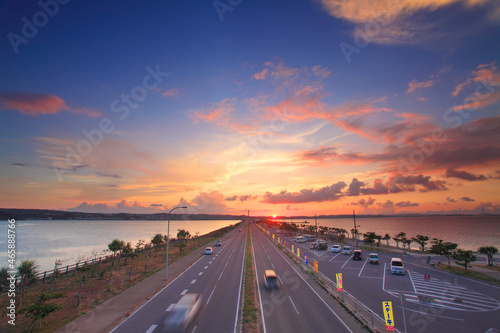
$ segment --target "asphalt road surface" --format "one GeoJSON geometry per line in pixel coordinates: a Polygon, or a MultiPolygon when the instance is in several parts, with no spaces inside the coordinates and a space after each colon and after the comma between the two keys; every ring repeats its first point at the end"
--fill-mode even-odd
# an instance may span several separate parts
{"type": "Polygon", "coordinates": [[[260,300],[263,317],[263,332],[362,332],[360,326],[341,308],[328,295],[325,291],[317,287],[316,283],[305,275],[298,266],[287,257],[256,227],[252,227],[252,239],[256,274],[258,281],[260,300]],[[264,270],[274,270],[279,278],[280,282],[280,289],[271,291],[266,289],[264,279],[264,270]]]}
{"type": "Polygon", "coordinates": [[[168,285],[123,321],[110,331],[114,333],[145,332],[149,333],[160,332],[161,325],[171,310],[185,293],[197,293],[202,295],[201,307],[197,315],[188,327],[186,332],[239,332],[240,324],[243,268],[247,229],[242,227],[242,232],[234,232],[232,236],[219,247],[213,247],[214,251],[213,255],[204,255],[168,285]]]}
{"type": "MultiPolygon", "coordinates": [[[[352,261],[352,255],[345,255],[341,253],[330,253],[334,241],[328,241],[328,251],[309,250],[309,242],[299,244],[294,242],[292,237],[275,234],[276,240],[278,236],[289,250],[293,244],[295,251],[299,246],[302,259],[307,252],[310,263],[318,260],[319,271],[334,282],[336,273],[343,273],[343,289],[362,303],[383,318],[382,301],[392,301],[394,312],[396,329],[401,332],[481,332],[496,333],[500,332],[500,288],[492,285],[440,271],[426,263],[426,256],[410,255],[379,252],[379,265],[370,264],[367,260],[371,252],[377,253],[376,247],[362,249],[363,257],[360,261],[352,261]],[[390,270],[390,261],[392,257],[401,257],[405,266],[405,275],[391,275],[390,270]],[[432,298],[432,303],[424,303],[418,297],[427,296],[432,298]]],[[[447,262],[444,257],[438,261],[447,262]]],[[[276,233],[277,229],[270,231],[276,233]]]]}

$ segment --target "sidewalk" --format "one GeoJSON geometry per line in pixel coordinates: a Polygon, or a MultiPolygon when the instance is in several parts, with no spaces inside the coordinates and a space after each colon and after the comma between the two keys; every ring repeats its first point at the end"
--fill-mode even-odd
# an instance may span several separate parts
{"type": "MultiPolygon", "coordinates": [[[[57,330],[56,333],[87,333],[107,332],[122,319],[130,314],[147,300],[154,295],[176,277],[183,272],[203,255],[205,247],[201,247],[169,265],[168,276],[168,282],[165,281],[165,269],[164,269],[145,279],[112,298],[57,330]]],[[[221,239],[226,239],[230,237],[234,231],[224,235],[221,239]]]]}

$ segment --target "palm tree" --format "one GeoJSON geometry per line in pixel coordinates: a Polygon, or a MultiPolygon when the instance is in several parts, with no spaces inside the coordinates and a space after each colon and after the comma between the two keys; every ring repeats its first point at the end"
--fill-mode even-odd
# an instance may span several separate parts
{"type": "Polygon", "coordinates": [[[118,239],[114,239],[109,245],[108,243],[108,247],[113,253],[113,259],[112,266],[114,266],[114,262],[116,255],[117,252],[122,250],[122,249],[124,245],[124,241],[118,239]]]}
{"type": "Polygon", "coordinates": [[[25,292],[25,287],[36,281],[38,265],[37,266],[34,260],[23,260],[17,268],[18,274],[21,278],[20,284],[21,288],[20,296],[20,307],[22,304],[23,295],[25,292]]]}
{"type": "Polygon", "coordinates": [[[1,267],[0,270],[0,290],[2,290],[9,285],[8,277],[9,277],[8,271],[8,267],[1,267]]]}
{"type": "Polygon", "coordinates": [[[478,252],[487,256],[487,265],[489,266],[493,266],[493,258],[494,254],[498,253],[498,249],[496,247],[492,246],[483,246],[478,249],[478,252]]]}

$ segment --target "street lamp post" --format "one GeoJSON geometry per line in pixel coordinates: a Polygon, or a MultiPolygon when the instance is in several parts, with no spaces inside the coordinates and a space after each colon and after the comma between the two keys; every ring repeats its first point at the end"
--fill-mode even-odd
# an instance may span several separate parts
{"type": "Polygon", "coordinates": [[[171,209],[168,214],[168,218],[167,237],[167,241],[166,258],[166,262],[165,277],[165,281],[167,281],[168,267],[168,263],[169,245],[169,238],[170,240],[169,233],[170,219],[170,215],[172,211],[179,208],[183,208],[185,209],[188,207],[186,206],[178,206],[171,209]]]}

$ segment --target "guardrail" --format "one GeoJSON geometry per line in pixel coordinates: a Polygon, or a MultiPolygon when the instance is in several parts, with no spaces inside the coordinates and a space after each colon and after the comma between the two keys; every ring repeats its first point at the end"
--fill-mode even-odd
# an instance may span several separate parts
{"type": "Polygon", "coordinates": [[[340,292],[337,289],[337,284],[321,272],[316,272],[313,265],[311,263],[305,264],[305,260],[301,258],[299,259],[295,253],[282,244],[278,243],[277,238],[280,236],[275,236],[274,234],[262,227],[258,226],[263,233],[268,235],[271,240],[277,245],[280,245],[282,250],[287,254],[292,257],[295,263],[299,265],[304,271],[307,271],[319,281],[329,294],[335,297],[345,308],[353,313],[362,322],[373,330],[380,332],[386,332],[385,320],[366,306],[352,295],[344,290],[340,292]]]}

